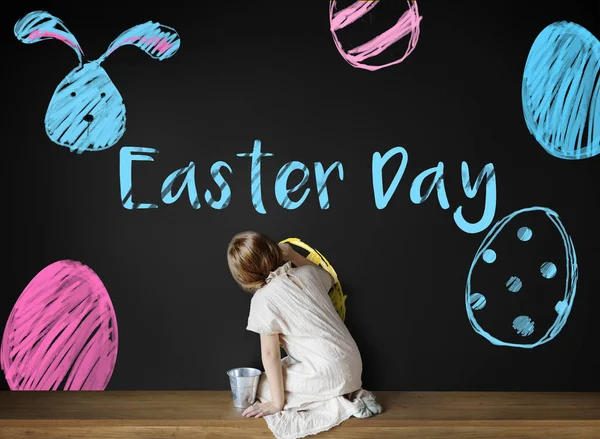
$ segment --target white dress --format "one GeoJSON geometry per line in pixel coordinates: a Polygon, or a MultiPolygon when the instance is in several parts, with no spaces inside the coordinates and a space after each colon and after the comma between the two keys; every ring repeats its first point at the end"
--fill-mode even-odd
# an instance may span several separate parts
{"type": "MultiPolygon", "coordinates": [[[[246,329],[261,334],[280,334],[280,343],[287,354],[281,361],[285,395],[283,410],[273,415],[265,416],[268,426],[278,439],[293,439],[328,430],[351,416],[367,417],[382,411],[371,392],[362,389],[362,359],[355,341],[330,300],[328,293],[333,284],[333,279],[325,270],[314,264],[294,267],[288,262],[270,274],[264,287],[255,292],[251,300],[250,310],[246,329]]],[[[257,394],[258,402],[270,401],[271,397],[266,372],[260,378],[257,394]]]]}

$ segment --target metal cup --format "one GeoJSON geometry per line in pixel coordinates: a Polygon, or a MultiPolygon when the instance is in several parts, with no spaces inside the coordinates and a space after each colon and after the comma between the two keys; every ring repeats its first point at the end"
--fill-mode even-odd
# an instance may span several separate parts
{"type": "Polygon", "coordinates": [[[238,368],[230,369],[227,373],[229,377],[231,389],[233,397],[233,406],[240,408],[246,408],[255,403],[260,376],[262,373],[259,369],[244,367],[238,368]]]}

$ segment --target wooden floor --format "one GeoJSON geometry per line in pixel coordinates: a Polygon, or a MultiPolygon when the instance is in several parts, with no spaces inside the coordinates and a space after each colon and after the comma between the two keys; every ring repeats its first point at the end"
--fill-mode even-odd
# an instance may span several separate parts
{"type": "MultiPolygon", "coordinates": [[[[241,409],[233,408],[230,391],[107,391],[103,392],[0,392],[0,439],[23,438],[164,438],[209,439],[232,438],[245,439],[273,437],[264,419],[243,417],[241,409]]],[[[402,392],[374,392],[384,409],[383,413],[367,419],[351,418],[340,425],[317,436],[324,439],[391,438],[413,439],[418,438],[450,438],[471,439],[475,438],[600,439],[600,393],[402,392]]]]}

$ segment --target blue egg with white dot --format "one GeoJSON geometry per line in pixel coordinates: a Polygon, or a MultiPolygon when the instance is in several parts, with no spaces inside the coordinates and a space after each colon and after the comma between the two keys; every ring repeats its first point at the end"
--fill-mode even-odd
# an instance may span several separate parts
{"type": "Polygon", "coordinates": [[[561,331],[567,321],[574,302],[578,276],[578,266],[574,245],[557,213],[545,207],[531,207],[516,211],[501,219],[491,227],[476,252],[468,272],[465,293],[465,308],[469,322],[474,331],[493,345],[532,349],[553,340],[561,331]],[[546,259],[536,262],[540,255],[546,259]],[[561,255],[560,246],[564,249],[561,255]],[[536,239],[532,239],[535,231],[536,239]]]}

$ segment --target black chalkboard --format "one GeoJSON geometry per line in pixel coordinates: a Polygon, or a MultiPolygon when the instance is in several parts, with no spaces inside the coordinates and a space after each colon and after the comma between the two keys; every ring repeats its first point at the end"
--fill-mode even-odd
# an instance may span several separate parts
{"type": "MultiPolygon", "coordinates": [[[[545,105],[532,99],[536,86],[552,90],[540,66],[526,70],[537,37],[552,23],[571,22],[600,37],[600,7],[594,1],[496,2],[418,2],[419,26],[383,53],[354,66],[341,55],[391,28],[415,2],[384,0],[356,22],[334,32],[343,50],[339,52],[332,34],[327,0],[296,3],[261,1],[144,4],[129,2],[86,6],[56,2],[17,6],[2,16],[5,85],[3,123],[6,284],[0,299],[0,322],[4,325],[2,389],[40,388],[44,371],[30,372],[41,360],[51,370],[62,354],[73,375],[77,348],[53,351],[50,337],[60,337],[60,318],[67,315],[69,305],[41,304],[46,293],[39,284],[19,299],[36,274],[59,261],[78,261],[79,281],[89,267],[101,281],[114,312],[109,321],[114,370],[94,385],[109,389],[228,389],[227,369],[241,365],[261,367],[258,335],[245,330],[250,300],[236,285],[227,269],[225,249],[232,235],[243,230],[259,230],[278,240],[295,236],[317,249],[333,264],[346,296],[346,323],[360,347],[364,365],[363,386],[370,390],[483,390],[600,391],[598,351],[600,295],[598,204],[600,189],[598,70],[600,43],[592,38],[562,51],[586,56],[587,116],[579,151],[569,154],[566,134],[561,143],[555,126],[533,126],[526,119],[545,105]],[[58,144],[71,134],[62,124],[67,117],[109,117],[93,109],[101,100],[76,110],[54,106],[53,121],[46,120],[47,109],[60,82],[77,67],[81,47],[83,63],[104,57],[77,93],[84,93],[108,77],[108,95],[93,99],[123,98],[126,124],[103,138],[88,127],[71,137],[72,147],[58,144]],[[198,200],[190,203],[189,190],[174,199],[187,171],[161,196],[164,181],[174,172],[193,168],[198,200]],[[38,358],[21,355],[36,344],[21,330],[27,310],[37,309],[38,358]],[[304,168],[309,179],[295,192],[276,195],[276,177],[287,162],[294,162],[286,189],[302,183],[304,168]],[[32,11],[45,11],[62,20],[70,35],[49,18],[14,26],[32,11]],[[231,195],[220,200],[219,183],[210,172],[216,162],[231,195]],[[250,154],[258,145],[264,155],[260,160],[260,188],[250,154]],[[406,166],[395,191],[377,195],[377,188],[388,189],[403,162],[406,166]],[[380,69],[364,68],[401,59],[411,43],[415,47],[403,61],[380,69]],[[130,28],[151,21],[164,27],[148,27],[122,34],[130,28]],[[411,199],[411,187],[420,174],[425,179],[411,199]],[[322,173],[335,163],[322,191],[322,173]],[[124,183],[131,168],[131,189],[124,183]]],[[[81,385],[69,380],[58,371],[54,380],[59,389],[81,385]]],[[[335,12],[352,5],[340,0],[335,12]]],[[[63,299],[76,307],[76,297],[63,299]]],[[[570,34],[574,42],[585,34],[570,34]]]]}

